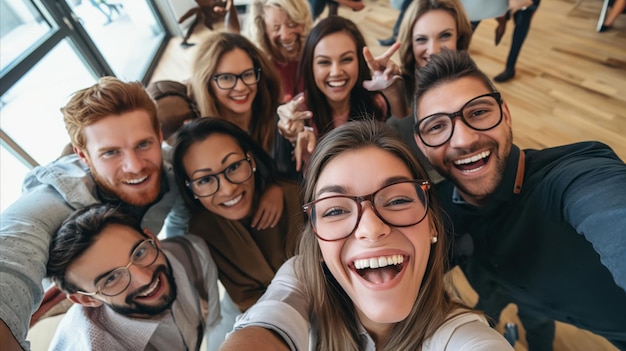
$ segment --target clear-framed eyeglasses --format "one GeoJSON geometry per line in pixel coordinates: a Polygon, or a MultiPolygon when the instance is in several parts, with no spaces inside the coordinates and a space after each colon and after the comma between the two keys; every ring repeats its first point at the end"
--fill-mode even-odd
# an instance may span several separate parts
{"type": "Polygon", "coordinates": [[[454,126],[453,119],[459,117],[463,123],[472,129],[479,131],[486,131],[494,128],[501,123],[503,117],[501,96],[499,92],[494,92],[482,95],[474,98],[467,102],[459,111],[451,113],[438,113],[430,115],[418,121],[414,126],[415,132],[426,146],[437,147],[443,145],[451,139],[454,131],[454,126]]]}
{"type": "Polygon", "coordinates": [[[313,231],[318,238],[324,241],[334,241],[346,238],[353,234],[358,226],[363,213],[363,201],[369,201],[373,210],[380,219],[388,225],[396,227],[408,227],[418,224],[426,217],[428,206],[428,190],[431,186],[428,180],[405,180],[389,184],[370,194],[362,196],[336,195],[322,198],[305,204],[303,209],[308,215],[313,231]]]}
{"type": "Polygon", "coordinates": [[[124,267],[118,267],[97,281],[95,285],[97,292],[92,292],[76,291],[81,294],[91,296],[98,294],[111,297],[116,296],[124,292],[130,284],[131,280],[131,276],[129,268],[132,264],[138,267],[147,267],[153,264],[156,260],[160,251],[153,239],[147,239],[138,244],[131,254],[129,263],[124,267]]]}
{"type": "Polygon", "coordinates": [[[246,85],[249,86],[253,85],[259,82],[261,75],[261,68],[253,68],[245,71],[240,74],[224,73],[213,75],[212,78],[216,83],[219,88],[225,90],[233,89],[237,85],[237,81],[240,80],[246,85]]]}
{"type": "Polygon", "coordinates": [[[251,176],[253,172],[250,157],[245,158],[228,165],[225,169],[218,173],[204,176],[194,179],[185,182],[187,187],[189,188],[196,197],[207,197],[215,194],[219,190],[220,184],[219,175],[223,174],[224,178],[232,184],[240,184],[248,180],[251,176]]]}

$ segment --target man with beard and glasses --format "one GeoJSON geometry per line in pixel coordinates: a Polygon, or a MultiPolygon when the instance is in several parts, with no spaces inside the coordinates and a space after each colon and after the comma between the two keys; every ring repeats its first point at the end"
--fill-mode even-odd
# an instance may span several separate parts
{"type": "Polygon", "coordinates": [[[0,303],[0,342],[7,350],[30,349],[26,337],[31,316],[42,301],[44,276],[50,241],[61,224],[74,210],[98,203],[114,204],[142,219],[141,226],[157,234],[166,225],[166,232],[176,234],[185,233],[188,217],[174,180],[171,166],[163,163],[161,147],[162,136],[154,103],[139,82],[127,83],[112,77],[104,77],[91,87],[76,92],[62,110],[66,127],[75,153],[43,166],[34,168],[25,178],[22,196],[0,214],[0,289],[2,296],[0,303]]]}
{"type": "Polygon", "coordinates": [[[540,150],[522,150],[513,144],[512,119],[508,106],[492,83],[465,52],[443,51],[418,71],[415,99],[415,141],[430,163],[446,180],[437,185],[437,195],[451,221],[449,231],[454,236],[453,261],[458,263],[485,305],[478,304],[478,308],[488,309],[490,298],[516,303],[520,309],[537,317],[562,321],[603,336],[620,349],[626,349],[626,234],[626,166],[610,147],[599,142],[583,142],[540,150]]]}
{"type": "MultiPolygon", "coordinates": [[[[621,350],[626,350],[626,235],[626,165],[610,147],[598,142],[584,142],[539,150],[522,150],[512,143],[512,119],[508,106],[487,76],[477,68],[467,52],[444,50],[430,57],[430,62],[418,71],[415,104],[415,142],[434,168],[446,178],[436,186],[437,197],[449,219],[445,225],[452,240],[451,261],[459,265],[482,300],[511,302],[533,317],[561,321],[603,336],[621,350]]],[[[277,281],[271,284],[266,294],[238,320],[223,350],[241,350],[256,340],[263,340],[264,350],[285,348],[267,328],[282,336],[286,343],[306,342],[308,335],[288,328],[299,323],[295,318],[282,317],[290,323],[281,323],[281,316],[298,315],[289,311],[306,311],[310,303],[300,287],[277,281]],[[259,313],[271,303],[272,315],[259,313]]]]}
{"type": "Polygon", "coordinates": [[[98,204],[76,211],[63,223],[50,245],[50,254],[47,266],[47,276],[75,303],[60,322],[50,346],[50,350],[199,350],[206,327],[214,325],[219,319],[219,294],[217,286],[217,268],[203,239],[192,235],[186,235],[160,242],[149,229],[142,230],[138,219],[115,206],[98,204]],[[171,245],[176,245],[180,251],[171,245]]]}

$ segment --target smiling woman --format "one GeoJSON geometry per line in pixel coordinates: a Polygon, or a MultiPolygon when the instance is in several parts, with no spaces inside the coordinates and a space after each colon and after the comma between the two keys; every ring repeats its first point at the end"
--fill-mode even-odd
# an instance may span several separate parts
{"type": "Polygon", "coordinates": [[[301,238],[297,256],[283,266],[260,301],[240,318],[237,327],[243,329],[230,335],[224,350],[236,349],[234,342],[246,338],[246,329],[258,332],[260,326],[277,331],[292,350],[512,350],[508,342],[492,328],[481,314],[454,300],[447,292],[443,278],[446,267],[447,244],[440,211],[436,199],[430,192],[430,183],[424,170],[394,131],[381,122],[367,120],[349,122],[329,132],[316,148],[306,172],[303,193],[308,220],[301,238]]]}
{"type": "Polygon", "coordinates": [[[199,236],[205,240],[218,267],[220,279],[226,290],[222,303],[222,325],[226,328],[221,335],[212,334],[209,338],[210,349],[216,348],[224,339],[224,334],[231,330],[236,315],[248,309],[264,292],[281,264],[293,254],[303,221],[303,215],[299,210],[300,200],[298,183],[278,179],[273,161],[249,135],[235,125],[220,118],[206,117],[191,121],[179,131],[174,151],[173,165],[177,183],[185,202],[192,211],[192,217],[189,223],[189,232],[199,236]],[[261,204],[263,195],[278,191],[277,209],[268,224],[256,224],[254,218],[260,212],[264,212],[261,204]]]}

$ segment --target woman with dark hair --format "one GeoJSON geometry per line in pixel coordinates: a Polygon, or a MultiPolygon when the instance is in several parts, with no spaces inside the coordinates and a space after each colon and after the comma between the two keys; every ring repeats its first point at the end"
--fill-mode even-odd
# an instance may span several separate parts
{"type": "MultiPolygon", "coordinates": [[[[350,120],[373,119],[384,121],[391,115],[391,107],[382,92],[369,90],[364,87],[364,82],[372,80],[372,75],[364,56],[365,41],[356,24],[348,19],[338,16],[333,16],[321,20],[310,32],[305,42],[298,73],[304,84],[304,92],[288,103],[280,106],[278,110],[279,118],[279,128],[284,137],[296,144],[296,151],[305,149],[303,145],[313,145],[316,140],[334,128],[350,120]],[[301,119],[310,118],[307,122],[310,129],[306,129],[301,119]],[[304,143],[298,141],[298,138],[305,139],[304,143]]],[[[308,147],[308,152],[312,151],[312,147],[308,147]]],[[[300,160],[296,162],[300,167],[300,160]]]]}
{"type": "MultiPolygon", "coordinates": [[[[191,219],[189,223],[189,232],[199,236],[205,240],[218,267],[219,278],[226,290],[222,303],[223,324],[226,332],[231,329],[236,315],[248,309],[263,293],[281,264],[292,255],[303,221],[303,215],[298,211],[300,204],[298,183],[280,180],[277,175],[273,161],[251,137],[237,126],[221,118],[206,117],[192,121],[184,126],[178,133],[173,155],[173,164],[176,181],[185,202],[191,210],[191,219]],[[280,186],[283,196],[283,209],[277,225],[263,229],[256,229],[251,224],[253,215],[258,211],[260,198],[270,186],[280,186]]],[[[222,343],[224,334],[214,342],[222,343]]]]}

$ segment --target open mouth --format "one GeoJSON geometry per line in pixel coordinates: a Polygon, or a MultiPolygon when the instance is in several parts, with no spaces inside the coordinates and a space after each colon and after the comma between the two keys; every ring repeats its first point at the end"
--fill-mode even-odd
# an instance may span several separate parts
{"type": "Polygon", "coordinates": [[[243,198],[244,193],[241,193],[240,195],[236,197],[231,200],[223,202],[222,205],[226,207],[231,207],[237,205],[243,198]]]}
{"type": "Polygon", "coordinates": [[[348,80],[340,80],[336,81],[328,81],[327,84],[329,87],[334,88],[344,87],[348,82],[348,80]]]}
{"type": "Polygon", "coordinates": [[[145,292],[136,295],[136,299],[149,299],[155,296],[161,289],[161,279],[159,274],[159,277],[147,288],[145,292]]]}
{"type": "Polygon", "coordinates": [[[381,284],[393,280],[405,267],[404,261],[409,258],[402,255],[388,255],[390,256],[371,257],[373,258],[355,260],[352,265],[357,274],[367,281],[373,284],[381,284]]]}
{"type": "Polygon", "coordinates": [[[476,155],[462,159],[454,161],[455,167],[462,172],[467,173],[472,173],[481,170],[487,163],[490,157],[491,152],[487,150],[480,153],[476,155]]]}
{"type": "Polygon", "coordinates": [[[287,51],[293,51],[295,48],[296,44],[296,40],[295,40],[290,43],[281,42],[281,46],[287,51]]]}
{"type": "Polygon", "coordinates": [[[123,182],[124,184],[131,185],[136,185],[140,184],[144,182],[148,179],[148,176],[144,176],[142,177],[133,179],[125,180],[123,182]]]}

